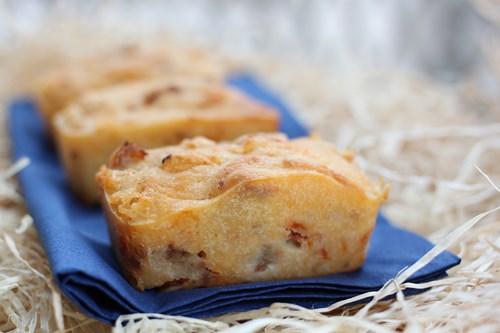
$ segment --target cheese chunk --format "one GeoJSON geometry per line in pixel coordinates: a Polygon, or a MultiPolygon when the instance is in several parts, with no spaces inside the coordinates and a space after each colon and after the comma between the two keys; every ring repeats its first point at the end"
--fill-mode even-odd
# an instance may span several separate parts
{"type": "Polygon", "coordinates": [[[132,144],[124,145],[113,154],[107,166],[103,166],[97,176],[103,194],[102,199],[115,252],[125,275],[134,286],[141,290],[152,288],[183,288],[204,287],[264,280],[300,278],[356,270],[363,264],[368,242],[372,232],[379,206],[387,198],[387,187],[372,183],[352,162],[352,155],[339,152],[329,143],[306,138],[291,140],[280,134],[255,134],[241,137],[230,143],[218,143],[202,138],[187,139],[179,145],[147,150],[132,144]]]}

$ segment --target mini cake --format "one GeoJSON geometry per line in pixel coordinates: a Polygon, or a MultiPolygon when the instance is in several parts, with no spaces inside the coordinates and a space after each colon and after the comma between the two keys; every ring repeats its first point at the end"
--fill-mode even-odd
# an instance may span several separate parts
{"type": "Polygon", "coordinates": [[[86,92],[120,83],[167,75],[189,75],[204,76],[221,79],[223,75],[223,66],[218,60],[197,49],[173,47],[151,47],[135,45],[112,50],[90,57],[71,60],[57,68],[47,72],[39,78],[35,84],[35,92],[40,111],[52,131],[51,121],[54,115],[86,92]]]}
{"type": "Polygon", "coordinates": [[[131,141],[148,148],[177,144],[187,137],[204,136],[217,141],[234,139],[242,134],[277,130],[279,119],[277,112],[254,101],[234,90],[208,79],[184,77],[175,77],[164,79],[154,79],[124,84],[89,93],[63,111],[57,114],[54,119],[55,132],[57,146],[72,188],[85,202],[92,203],[98,201],[98,192],[95,175],[101,165],[106,163],[111,153],[125,141],[131,141]]]}
{"type": "Polygon", "coordinates": [[[107,166],[103,166],[97,175],[114,249],[125,275],[138,290],[153,288],[183,288],[204,287],[264,280],[284,279],[317,276],[331,273],[353,271],[362,265],[380,204],[387,198],[387,188],[380,184],[373,184],[352,162],[352,155],[337,151],[330,143],[309,139],[289,140],[281,134],[257,134],[242,137],[231,143],[218,143],[202,138],[187,139],[179,145],[147,150],[133,144],[126,144],[114,152],[107,166]]]}

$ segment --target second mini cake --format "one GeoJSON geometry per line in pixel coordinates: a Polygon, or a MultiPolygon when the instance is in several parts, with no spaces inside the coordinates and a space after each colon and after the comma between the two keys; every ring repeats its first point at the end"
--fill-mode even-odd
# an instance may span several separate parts
{"type": "Polygon", "coordinates": [[[279,120],[277,112],[246,97],[240,93],[211,80],[178,77],[125,84],[90,93],[85,96],[62,112],[57,114],[54,120],[57,146],[72,188],[83,200],[89,203],[97,202],[98,196],[95,174],[101,165],[105,163],[115,148],[126,141],[131,141],[147,148],[179,143],[183,139],[201,135],[216,141],[232,139],[246,133],[277,131],[279,120]]]}

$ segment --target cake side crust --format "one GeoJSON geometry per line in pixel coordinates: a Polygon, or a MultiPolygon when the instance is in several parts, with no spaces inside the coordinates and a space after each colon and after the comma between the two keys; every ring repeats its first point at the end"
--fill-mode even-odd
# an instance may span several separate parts
{"type": "MultiPolygon", "coordinates": [[[[322,174],[308,171],[284,176],[242,182],[218,196],[208,200],[197,201],[173,214],[153,221],[123,221],[115,211],[114,216],[128,229],[122,229],[122,236],[117,238],[134,248],[146,248],[139,270],[131,269],[126,256],[121,258],[122,266],[132,277],[131,281],[139,290],[158,287],[177,288],[206,287],[230,283],[306,277],[353,270],[359,268],[364,260],[367,244],[373,228],[378,208],[382,200],[372,200],[356,187],[346,185],[322,174]],[[174,256],[181,256],[188,266],[180,267],[174,256]],[[138,235],[132,242],[129,234],[138,235]]],[[[109,197],[105,201],[108,209],[117,210],[109,205],[112,201],[109,197]]]]}

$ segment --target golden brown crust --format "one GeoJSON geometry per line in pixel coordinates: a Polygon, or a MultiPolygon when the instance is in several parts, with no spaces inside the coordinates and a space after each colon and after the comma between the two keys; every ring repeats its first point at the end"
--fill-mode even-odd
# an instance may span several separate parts
{"type": "Polygon", "coordinates": [[[211,79],[177,76],[173,77],[145,80],[119,85],[93,92],[87,94],[55,117],[55,126],[60,133],[85,133],[114,128],[118,131],[124,122],[131,127],[141,128],[144,124],[148,125],[152,120],[178,122],[202,119],[206,121],[218,118],[234,121],[242,119],[246,121],[269,121],[276,127],[278,118],[276,112],[269,107],[248,98],[239,92],[211,79]]]}
{"type": "Polygon", "coordinates": [[[385,200],[388,191],[384,186],[372,184],[365,175],[330,144],[310,139],[288,140],[280,134],[258,134],[245,136],[232,143],[216,143],[200,138],[186,140],[180,145],[148,150],[144,159],[124,169],[103,167],[98,174],[97,179],[104,194],[103,205],[113,218],[107,218],[114,237],[127,245],[115,245],[121,264],[131,283],[141,290],[161,286],[184,288],[263,280],[312,276],[356,269],[362,264],[379,205],[385,200]],[[167,256],[157,256],[172,248],[182,254],[183,261],[167,256]],[[164,168],[177,156],[182,156],[181,168],[164,168]],[[126,249],[146,247],[146,255],[138,259],[137,252],[126,249]],[[135,261],[141,262],[138,269],[135,261]]]}

